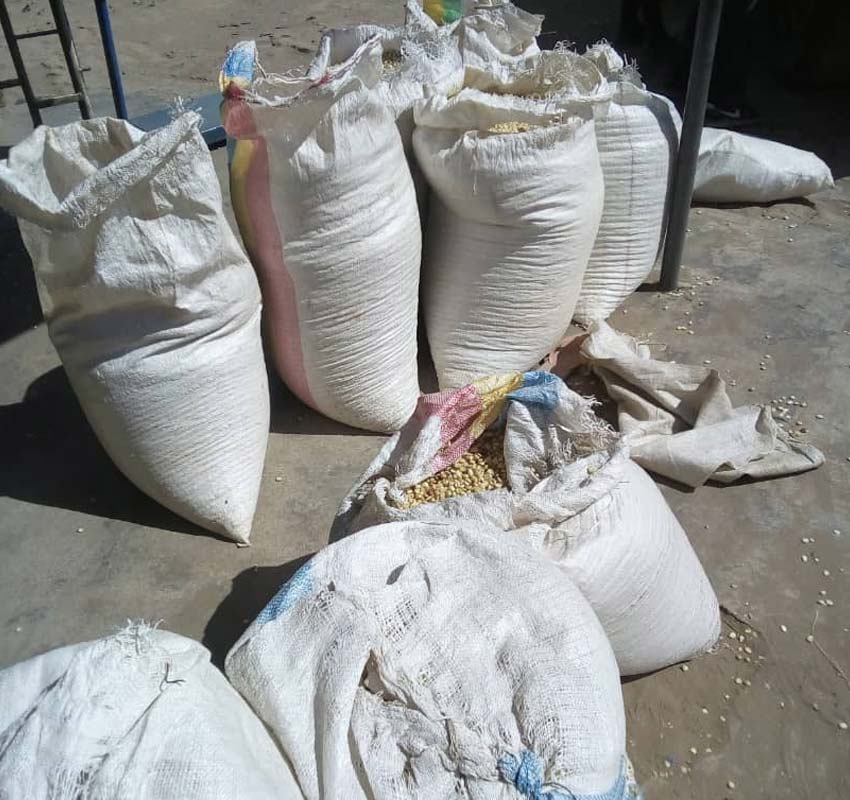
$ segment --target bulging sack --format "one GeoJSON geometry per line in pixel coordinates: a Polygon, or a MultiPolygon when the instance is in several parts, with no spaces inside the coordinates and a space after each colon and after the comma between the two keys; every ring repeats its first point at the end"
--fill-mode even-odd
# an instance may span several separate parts
{"type": "Polygon", "coordinates": [[[604,180],[604,204],[596,238],[588,262],[574,315],[575,320],[583,324],[606,317],[649,276],[662,245],[666,215],[666,203],[678,141],[679,116],[674,106],[665,98],[646,91],[637,73],[609,45],[602,43],[588,49],[584,57],[560,47],[508,65],[494,63],[472,75],[467,69],[467,83],[489,92],[535,96],[552,107],[593,116],[600,162],[604,180]]]}
{"type": "Polygon", "coordinates": [[[605,181],[605,202],[597,236],[588,264],[574,316],[575,320],[583,324],[606,318],[646,280],[652,270],[663,243],[667,212],[667,201],[678,145],[678,130],[682,124],[674,105],[667,99],[646,90],[637,73],[626,65],[610,45],[601,44],[589,49],[586,54],[613,85],[614,92],[606,113],[597,116],[596,127],[598,151],[605,181]]]}
{"type": "Polygon", "coordinates": [[[629,457],[628,443],[598,420],[589,403],[548,373],[533,372],[493,377],[452,392],[423,396],[412,420],[387,443],[342,504],[332,531],[332,539],[383,522],[442,522],[464,520],[509,532],[552,558],[588,599],[609,638],[622,675],[645,673],[700,654],[713,646],[720,632],[719,606],[714,591],[684,532],[654,482],[629,457]],[[503,441],[507,488],[446,497],[440,501],[419,503],[413,487],[455,463],[488,428],[499,430],[503,441]]]}
{"type": "Polygon", "coordinates": [[[396,430],[411,413],[418,395],[416,340],[421,234],[413,184],[394,116],[375,90],[382,77],[381,45],[372,38],[331,75],[317,82],[272,76],[253,80],[253,42],[233,49],[221,73],[224,90],[223,117],[228,135],[240,140],[231,167],[231,193],[239,228],[260,278],[273,357],[280,376],[300,399],[329,417],[355,427],[381,431],[396,430]]]}
{"type": "Polygon", "coordinates": [[[771,202],[805,196],[833,186],[834,182],[828,166],[813,153],[768,140],[720,129],[703,128],[694,183],[694,200],[711,203],[756,203],[771,202]]]}
{"type": "Polygon", "coordinates": [[[375,87],[375,92],[382,97],[395,116],[406,152],[412,161],[413,106],[416,101],[432,94],[453,95],[463,87],[463,66],[457,44],[447,30],[424,26],[417,0],[407,0],[405,25],[394,28],[386,28],[374,25],[362,25],[330,30],[323,34],[317,53],[308,70],[308,77],[319,80],[332,73],[370,39],[377,36],[382,47],[382,77],[375,87]]]}
{"type": "Polygon", "coordinates": [[[414,151],[433,192],[423,268],[423,302],[427,334],[441,389],[461,386],[478,377],[532,367],[559,341],[572,316],[602,210],[603,186],[592,119],[575,117],[525,98],[492,95],[466,88],[454,98],[434,97],[417,105],[414,151]]]}
{"type": "Polygon", "coordinates": [[[201,645],[177,635],[135,624],[118,634],[97,641],[66,647],[21,663],[0,672],[0,797],[33,800],[230,800],[234,798],[298,800],[303,797],[289,767],[262,724],[220,672],[209,661],[209,653],[201,645]]]}
{"type": "Polygon", "coordinates": [[[145,493],[185,518],[240,542],[248,541],[259,490],[268,435],[269,415],[268,388],[260,337],[260,295],[256,277],[225,218],[219,186],[209,152],[198,129],[199,115],[190,112],[150,135],[121,120],[95,119],[56,128],[41,127],[11,150],[7,163],[0,163],[0,204],[19,217],[22,237],[33,262],[41,302],[50,335],[80,403],[99,440],[118,468],[145,493]]]}
{"type": "Polygon", "coordinates": [[[625,721],[617,666],[602,629],[583,597],[557,566],[503,533],[478,525],[409,523],[374,527],[326,548],[298,570],[230,651],[225,672],[273,732],[292,765],[307,798],[474,798],[601,797],[612,800],[638,797],[625,753],[625,721]]]}

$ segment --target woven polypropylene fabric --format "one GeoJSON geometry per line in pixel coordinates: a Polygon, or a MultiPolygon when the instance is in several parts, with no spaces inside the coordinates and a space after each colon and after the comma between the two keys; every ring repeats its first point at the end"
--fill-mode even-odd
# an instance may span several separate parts
{"type": "Polygon", "coordinates": [[[263,800],[296,800],[303,797],[287,764],[260,721],[209,660],[209,653],[199,644],[179,636],[135,624],[115,636],[65,648],[25,661],[0,673],[0,796],[7,800],[263,800]]]}
{"type": "Polygon", "coordinates": [[[19,216],[22,237],[32,259],[48,331],[87,418],[111,459],[141,490],[180,515],[241,542],[247,542],[258,495],[268,435],[269,397],[260,337],[260,292],[253,270],[227,222],[213,162],[197,126],[199,117],[191,112],[147,136],[124,121],[112,119],[89,120],[57,128],[42,127],[11,150],[7,164],[0,163],[0,203],[19,216]]]}
{"type": "Polygon", "coordinates": [[[275,734],[308,798],[514,798],[531,797],[504,766],[530,750],[540,773],[540,785],[566,796],[601,795],[620,785],[625,744],[623,707],[616,662],[603,632],[586,601],[556,565],[503,532],[476,525],[430,525],[414,523],[379,526],[354,535],[321,551],[273,601],[274,613],[261,615],[233,648],[226,661],[226,673],[275,734]]]}

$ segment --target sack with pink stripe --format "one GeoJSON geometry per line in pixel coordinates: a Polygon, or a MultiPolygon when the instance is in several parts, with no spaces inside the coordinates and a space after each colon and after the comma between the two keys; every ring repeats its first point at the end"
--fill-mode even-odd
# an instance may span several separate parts
{"type": "Polygon", "coordinates": [[[371,38],[352,57],[317,80],[270,75],[255,78],[256,52],[252,41],[233,48],[222,70],[223,120],[229,136],[238,140],[231,166],[231,194],[239,229],[260,279],[265,309],[265,326],[276,368],[287,385],[302,401],[326,415],[351,426],[380,431],[396,431],[412,413],[418,394],[416,335],[421,234],[413,184],[394,116],[376,88],[382,77],[381,44],[371,38]]]}
{"type": "Polygon", "coordinates": [[[383,522],[453,523],[466,519],[483,529],[496,528],[543,552],[558,564],[589,601],[609,639],[622,675],[645,673],[702,653],[716,642],[721,627],[716,595],[685,533],[652,479],[629,458],[629,443],[594,414],[591,402],[571,391],[558,377],[542,371],[491,376],[458,390],[423,396],[411,421],[386,444],[343,503],[331,533],[332,540],[383,522]],[[456,463],[486,430],[499,436],[504,453],[504,487],[459,494],[455,487],[423,500],[410,489],[456,463]]]}

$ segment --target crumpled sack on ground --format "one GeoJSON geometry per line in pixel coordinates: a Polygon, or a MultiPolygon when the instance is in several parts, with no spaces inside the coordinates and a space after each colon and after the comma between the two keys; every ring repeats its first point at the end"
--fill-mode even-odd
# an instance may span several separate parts
{"type": "Polygon", "coordinates": [[[483,525],[409,523],[376,526],[327,547],[298,570],[230,651],[225,672],[272,731],[292,764],[307,798],[434,799],[464,797],[488,800],[559,798],[622,800],[638,796],[625,752],[625,719],[618,671],[610,645],[590,606],[560,569],[512,537],[483,525]]]}
{"type": "Polygon", "coordinates": [[[702,132],[694,182],[694,201],[711,203],[765,203],[805,196],[833,186],[834,182],[829,168],[816,154],[776,142],[731,131],[706,127],[702,132]]]}
{"type": "Polygon", "coordinates": [[[802,472],[819,467],[824,461],[823,454],[812,445],[793,439],[774,423],[770,409],[764,406],[733,407],[724,382],[715,369],[671,363],[652,358],[648,347],[639,344],[633,337],[617,332],[606,323],[600,322],[593,325],[580,347],[580,356],[603,381],[608,393],[617,403],[620,432],[628,437],[632,458],[646,469],[693,487],[699,486],[709,480],[730,483],[743,477],[766,478],[802,472]]]}
{"type": "Polygon", "coordinates": [[[387,443],[341,505],[331,533],[332,539],[380,522],[466,520],[508,531],[554,560],[588,599],[609,638],[622,674],[645,673],[702,653],[716,642],[720,628],[718,600],[687,537],[656,485],[630,458],[627,443],[594,415],[591,403],[570,390],[555,375],[533,372],[492,377],[455,391],[423,396],[411,421],[387,443]],[[405,508],[405,490],[454,463],[490,425],[504,421],[504,451],[510,488],[478,492],[405,508]]]}
{"type": "Polygon", "coordinates": [[[221,673],[209,662],[209,652],[195,641],[135,623],[118,634],[92,642],[65,647],[28,660],[0,672],[0,797],[10,800],[250,800],[298,800],[303,797],[287,763],[263,725],[221,673]]]}

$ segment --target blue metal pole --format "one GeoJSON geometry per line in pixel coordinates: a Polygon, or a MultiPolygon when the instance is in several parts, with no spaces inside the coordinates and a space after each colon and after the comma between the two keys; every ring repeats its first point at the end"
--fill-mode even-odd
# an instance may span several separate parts
{"type": "Polygon", "coordinates": [[[108,4],[108,0],[95,0],[95,4],[104,54],[107,66],[112,93],[116,114],[120,119],[128,119],[128,115],[125,98],[120,67],[115,47],[108,4]]]}

